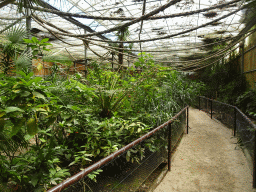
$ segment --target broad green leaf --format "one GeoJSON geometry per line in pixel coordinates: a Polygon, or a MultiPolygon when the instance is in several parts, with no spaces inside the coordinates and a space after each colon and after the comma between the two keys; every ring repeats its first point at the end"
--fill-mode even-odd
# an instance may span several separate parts
{"type": "Polygon", "coordinates": [[[24,125],[24,121],[26,120],[22,119],[14,119],[16,120],[12,120],[12,122],[14,125],[12,128],[11,136],[12,135],[13,136],[17,134],[20,130],[23,125],[24,125]]]}
{"type": "Polygon", "coordinates": [[[39,41],[36,37],[32,37],[31,40],[35,43],[39,43],[39,41]]]}
{"type": "Polygon", "coordinates": [[[22,40],[26,43],[33,43],[33,41],[29,39],[24,39],[22,40]]]}
{"type": "Polygon", "coordinates": [[[4,116],[5,114],[5,112],[0,112],[0,118],[4,116]]]}
{"type": "Polygon", "coordinates": [[[28,134],[24,136],[25,140],[27,141],[33,138],[34,136],[35,135],[30,135],[28,134]]]}
{"type": "Polygon", "coordinates": [[[34,91],[35,92],[32,92],[34,96],[35,97],[43,99],[45,99],[45,96],[42,94],[38,92],[34,91]]]}
{"type": "Polygon", "coordinates": [[[26,76],[29,78],[31,78],[34,74],[35,73],[31,72],[26,76]]]}
{"type": "Polygon", "coordinates": [[[33,108],[35,111],[40,112],[47,112],[47,110],[43,108],[33,108]]]}
{"type": "Polygon", "coordinates": [[[35,135],[38,131],[38,129],[36,121],[34,118],[30,118],[27,123],[27,130],[29,135],[35,135]]]}
{"type": "Polygon", "coordinates": [[[34,49],[38,47],[35,45],[28,45],[28,47],[32,47],[30,48],[34,49]]]}
{"type": "Polygon", "coordinates": [[[32,177],[31,182],[31,184],[35,187],[36,186],[38,182],[38,178],[36,177],[32,177]]]}
{"type": "Polygon", "coordinates": [[[50,49],[43,48],[43,50],[48,51],[50,51],[50,49]]]}
{"type": "Polygon", "coordinates": [[[75,118],[74,121],[74,125],[79,125],[79,123],[75,118]]]}
{"type": "Polygon", "coordinates": [[[30,92],[26,91],[24,91],[20,93],[21,98],[22,97],[26,97],[30,95],[30,92]]]}
{"type": "Polygon", "coordinates": [[[53,45],[50,43],[45,43],[42,45],[53,45]]]}
{"type": "Polygon", "coordinates": [[[52,175],[56,174],[56,170],[55,169],[51,169],[49,170],[52,175]]]}
{"type": "Polygon", "coordinates": [[[17,107],[7,107],[5,110],[6,113],[17,112],[17,111],[19,112],[23,112],[25,111],[17,107]]]}
{"type": "Polygon", "coordinates": [[[43,138],[39,138],[41,142],[46,143],[44,142],[48,141],[43,138]]]}
{"type": "Polygon", "coordinates": [[[79,110],[80,108],[74,105],[67,105],[67,108],[74,110],[79,110]]]}
{"type": "Polygon", "coordinates": [[[49,38],[45,38],[41,40],[41,43],[45,43],[45,42],[49,41],[49,38]]]}
{"type": "Polygon", "coordinates": [[[19,89],[15,89],[17,90],[12,90],[12,92],[16,93],[20,93],[22,91],[19,89]]]}
{"type": "Polygon", "coordinates": [[[32,80],[36,83],[37,83],[41,81],[42,79],[42,77],[36,77],[32,80]]]}

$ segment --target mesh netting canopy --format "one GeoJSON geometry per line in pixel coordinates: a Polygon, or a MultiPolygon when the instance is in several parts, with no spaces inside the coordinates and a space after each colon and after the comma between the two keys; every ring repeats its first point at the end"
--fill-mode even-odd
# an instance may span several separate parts
{"type": "Polygon", "coordinates": [[[18,6],[22,1],[2,0],[0,3],[0,28],[1,34],[10,27],[16,25],[23,25],[27,27],[26,23],[31,16],[31,35],[42,39],[48,37],[53,45],[51,48],[54,54],[68,54],[75,60],[87,58],[92,59],[100,58],[108,61],[118,49],[124,51],[124,65],[131,63],[138,57],[138,53],[142,52],[151,53],[156,61],[179,69],[192,71],[203,67],[210,64],[206,59],[220,59],[226,56],[229,51],[234,51],[241,37],[245,38],[245,31],[241,31],[245,28],[244,17],[247,9],[245,1],[237,0],[208,0],[204,1],[200,0],[60,0],[34,0],[29,9],[23,8],[19,13],[18,6]],[[225,45],[222,49],[218,49],[221,45],[225,45]]]}

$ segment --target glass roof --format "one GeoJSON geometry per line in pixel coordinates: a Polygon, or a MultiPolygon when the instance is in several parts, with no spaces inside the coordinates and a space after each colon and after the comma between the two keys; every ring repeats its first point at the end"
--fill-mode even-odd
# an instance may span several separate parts
{"type": "MultiPolygon", "coordinates": [[[[171,66],[176,66],[185,61],[199,59],[212,51],[212,46],[207,45],[210,43],[217,43],[226,39],[232,40],[245,26],[242,22],[243,15],[243,10],[239,10],[243,5],[241,0],[173,0],[50,0],[46,1],[38,0],[45,4],[35,5],[32,11],[32,22],[31,24],[33,35],[41,38],[50,37],[50,43],[53,43],[52,49],[55,54],[65,54],[72,55],[72,59],[83,59],[85,55],[84,39],[89,42],[89,47],[87,50],[87,58],[94,58],[100,57],[109,59],[113,50],[113,45],[111,42],[119,41],[116,32],[115,27],[120,27],[126,24],[128,27],[129,34],[125,40],[124,46],[127,47],[133,42],[130,54],[125,53],[125,65],[127,65],[127,58],[131,61],[141,51],[152,54],[157,61],[162,62],[171,66]],[[148,17],[140,19],[143,15],[148,17]],[[202,10],[193,14],[192,13],[198,10],[202,10]]],[[[23,13],[18,13],[16,4],[10,4],[0,9],[0,32],[18,19],[22,18],[20,24],[25,25],[26,20],[23,13]]]]}

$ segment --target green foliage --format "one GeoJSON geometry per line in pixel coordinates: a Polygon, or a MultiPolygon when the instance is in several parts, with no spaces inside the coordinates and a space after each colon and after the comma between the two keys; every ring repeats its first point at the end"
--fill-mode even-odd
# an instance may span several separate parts
{"type": "Polygon", "coordinates": [[[41,41],[36,38],[37,37],[33,37],[30,39],[23,39],[23,40],[27,45],[28,48],[29,46],[32,50],[32,53],[35,59],[36,58],[39,56],[43,56],[43,51],[50,51],[50,49],[47,49],[46,46],[51,45],[53,44],[47,43],[49,40],[49,38],[45,38],[41,40],[41,41]]]}
{"type": "MultiPolygon", "coordinates": [[[[113,72],[103,69],[96,62],[85,80],[79,73],[66,80],[47,81],[39,77],[34,77],[32,73],[18,72],[16,78],[0,74],[0,142],[1,158],[0,173],[5,176],[1,178],[0,185],[11,190],[22,191],[44,191],[57,184],[70,175],[76,173],[80,170],[109,155],[143,135],[153,128],[169,119],[189,102],[199,92],[198,83],[187,81],[179,72],[155,65],[152,56],[143,53],[136,64],[144,70],[137,74],[133,68],[120,72],[113,72]]],[[[145,144],[136,146],[126,154],[126,161],[139,162],[143,159],[145,150],[156,151],[164,140],[160,137],[156,139],[148,139],[145,144]]],[[[96,176],[102,170],[98,170],[87,176],[96,182],[96,176]]],[[[31,44],[32,40],[27,42],[31,44]]],[[[39,43],[34,39],[35,43],[39,43]]]]}
{"type": "Polygon", "coordinates": [[[247,91],[243,94],[238,97],[235,104],[236,104],[238,108],[245,112],[247,114],[249,114],[255,116],[256,106],[256,101],[255,97],[256,91],[254,90],[251,90],[247,91]]]}
{"type": "Polygon", "coordinates": [[[207,67],[201,75],[200,80],[206,84],[207,88],[205,92],[207,97],[217,99],[227,103],[232,104],[234,105],[237,97],[246,91],[246,86],[247,88],[245,77],[241,75],[239,71],[237,71],[236,66],[237,62],[237,58],[233,56],[230,61],[225,63],[223,60],[222,63],[218,63],[213,66],[211,66],[207,67]]]}
{"type": "Polygon", "coordinates": [[[3,42],[0,46],[2,50],[0,53],[0,70],[4,71],[5,74],[7,74],[9,70],[13,67],[14,67],[14,64],[20,54],[23,52],[24,48],[23,49],[22,44],[23,40],[22,39],[26,37],[26,33],[25,28],[21,27],[23,26],[19,26],[17,27],[13,27],[7,30],[4,34],[4,40],[3,42]]]}

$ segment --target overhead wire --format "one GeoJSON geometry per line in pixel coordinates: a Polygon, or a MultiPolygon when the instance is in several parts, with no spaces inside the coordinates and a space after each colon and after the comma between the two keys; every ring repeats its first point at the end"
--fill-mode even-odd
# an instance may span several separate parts
{"type": "MultiPolygon", "coordinates": [[[[219,44],[223,42],[232,40],[233,39],[238,37],[231,37],[233,38],[228,38],[224,40],[221,40],[217,42],[206,44],[207,45],[198,46],[190,48],[183,49],[183,50],[187,50],[192,49],[205,47],[206,46],[219,44]]],[[[116,48],[111,46],[106,46],[97,44],[90,41],[90,43],[94,44],[95,45],[100,46],[106,49],[113,51],[113,50],[116,51],[120,49],[121,48],[116,48]]],[[[147,52],[172,52],[176,50],[168,51],[153,51],[147,50],[147,52]]],[[[54,26],[48,22],[46,23],[51,25],[49,26],[56,27],[54,28],[58,29],[58,27],[54,26]]],[[[122,48],[124,50],[129,51],[127,50],[131,51],[128,49],[122,48]]],[[[132,49],[132,51],[139,51],[141,50],[136,50],[132,49]]],[[[36,18],[38,19],[40,18],[36,17],[35,16],[35,20],[36,18]]],[[[240,36],[242,35],[244,34],[240,34],[240,36]]],[[[33,13],[32,16],[34,17],[33,13]]],[[[67,31],[63,31],[66,32],[67,34],[67,31]]],[[[47,30],[50,31],[52,30],[47,30]]],[[[82,40],[81,38],[80,40],[82,40]]],[[[66,44],[68,44],[67,42],[66,44]]]]}
{"type": "Polygon", "coordinates": [[[187,30],[185,30],[181,32],[173,34],[160,37],[156,38],[140,40],[128,41],[114,41],[100,40],[92,38],[86,38],[86,35],[75,35],[71,33],[67,34],[58,32],[55,33],[57,33],[64,36],[75,37],[85,37],[86,40],[91,40],[103,42],[112,43],[137,43],[144,42],[155,41],[169,38],[184,34],[188,33],[197,29],[202,28],[216,22],[221,20],[241,10],[246,8],[246,6],[244,6],[240,8],[223,16],[218,18],[214,20],[201,25],[197,27],[192,28],[187,30]]]}
{"type": "MultiPolygon", "coordinates": [[[[75,13],[63,12],[45,8],[35,6],[31,8],[36,10],[47,12],[64,16],[70,16],[80,18],[92,19],[101,20],[116,20],[127,21],[132,20],[139,19],[139,17],[108,17],[96,16],[81,14],[75,13]]],[[[228,7],[227,6],[238,2],[242,0],[234,0],[227,3],[224,3],[207,8],[197,10],[193,11],[180,13],[167,15],[161,16],[152,16],[142,19],[145,20],[154,20],[171,18],[185,16],[191,15],[216,9],[224,7],[228,7]]]]}
{"type": "Polygon", "coordinates": [[[209,56],[203,59],[198,62],[194,63],[190,61],[187,63],[190,63],[190,65],[186,65],[186,67],[190,66],[191,67],[192,65],[196,65],[200,64],[209,59],[225,54],[229,49],[236,46],[239,42],[244,40],[245,38],[249,36],[253,33],[256,32],[256,29],[254,29],[252,30],[240,39],[235,41],[236,42],[232,42],[231,44],[224,48],[219,51],[215,52],[217,53],[212,54],[209,56]]]}
{"type": "MultiPolygon", "coordinates": [[[[130,43],[133,41],[102,41],[97,39],[89,38],[83,38],[86,39],[88,42],[89,40],[92,44],[93,42],[92,41],[100,41],[101,43],[108,42],[112,42],[121,43],[119,42],[126,43],[130,43]]],[[[144,42],[145,42],[147,41],[141,40],[140,39],[139,43],[144,42]]],[[[155,39],[159,40],[159,38],[151,38],[154,39],[150,41],[153,41],[155,39]]],[[[209,23],[214,22],[217,20],[214,20],[209,23]]],[[[176,34],[171,34],[174,35],[176,36],[176,34]]],[[[154,51],[157,52],[161,52],[159,51],[154,51]]],[[[60,34],[58,35],[62,35],[64,34],[60,34]]],[[[68,33],[66,34],[71,34],[69,33],[68,33]]],[[[168,37],[166,36],[165,36],[166,38],[168,37]]],[[[161,39],[163,38],[162,36],[161,39]]],[[[109,45],[108,47],[110,48],[109,45]]],[[[236,9],[235,11],[237,11],[236,9]]],[[[141,21],[143,21],[142,19],[141,21]]],[[[179,33],[178,35],[180,35],[179,33]]],[[[86,37],[85,35],[84,37],[86,37]]],[[[94,44],[96,44],[95,42],[94,44]]],[[[133,49],[132,51],[134,51],[133,49]]],[[[153,50],[152,52],[154,52],[153,50]]],[[[164,50],[163,52],[165,52],[164,50]]]]}

